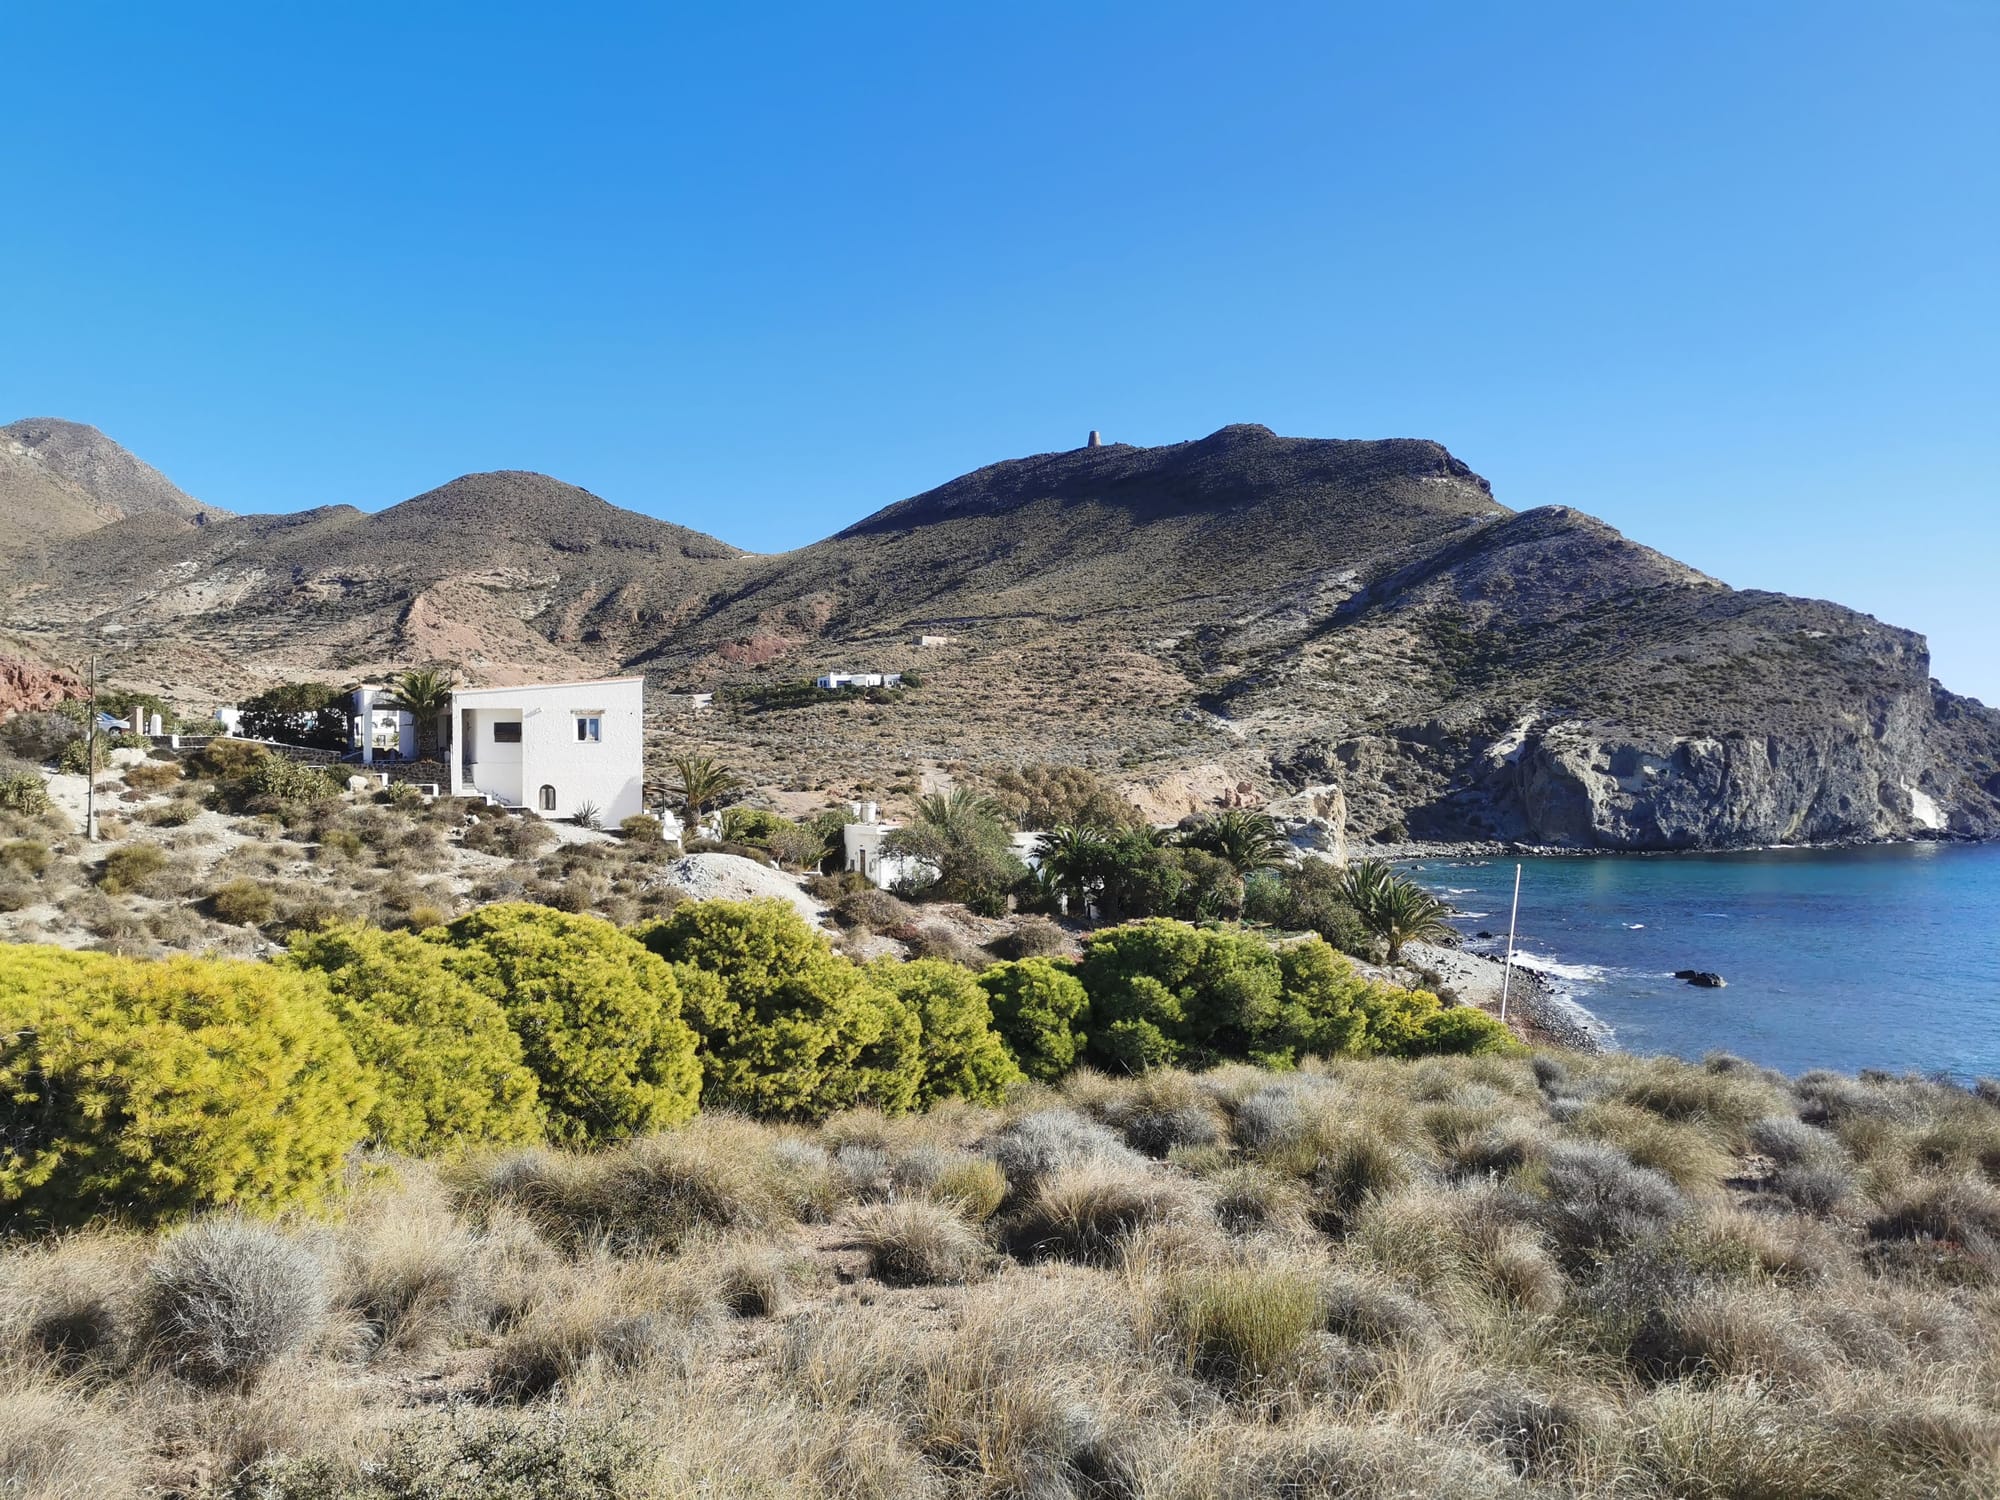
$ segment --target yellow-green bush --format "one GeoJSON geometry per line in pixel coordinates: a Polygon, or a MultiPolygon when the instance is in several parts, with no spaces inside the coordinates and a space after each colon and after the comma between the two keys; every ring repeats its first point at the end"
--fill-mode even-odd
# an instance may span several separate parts
{"type": "Polygon", "coordinates": [[[1034,957],[992,965],[979,974],[979,983],[988,996],[994,1025],[1027,1076],[1046,1081],[1059,1077],[1077,1062],[1085,1046],[1089,1006],[1087,994],[1071,964],[1048,958],[1034,957]]]}
{"type": "Polygon", "coordinates": [[[33,946],[0,945],[0,1096],[8,1121],[0,1143],[0,1224],[64,1226],[103,1216],[149,1223],[224,1204],[259,1210],[321,1199],[337,1181],[343,1157],[361,1139],[374,1092],[313,979],[268,964],[182,957],[153,963],[33,946]]]}
{"type": "Polygon", "coordinates": [[[451,971],[443,949],[408,932],[386,932],[352,924],[295,937],[284,965],[320,976],[329,991],[333,1011],[362,1065],[373,1073],[378,1097],[367,1124],[371,1139],[388,1148],[414,1154],[452,1152],[475,1143],[519,1144],[541,1135],[537,1082],[523,1062],[522,1047],[499,1003],[451,971]]]}
{"type": "Polygon", "coordinates": [[[550,1137],[568,1146],[593,1143],[674,1124],[695,1112],[703,1076],[694,1033],[683,1018],[682,989],[670,967],[636,941],[601,919],[520,903],[489,906],[425,937],[443,944],[452,970],[498,1003],[521,1042],[525,1061],[539,1082],[550,1137]]]}
{"type": "Polygon", "coordinates": [[[919,1026],[922,1072],[917,1102],[924,1107],[951,1096],[982,1104],[997,1102],[1011,1086],[1023,1080],[1023,1074],[994,1030],[990,1003],[977,978],[959,965],[934,958],[903,962],[886,959],[872,966],[878,982],[914,1012],[919,1026]]]}
{"type": "Polygon", "coordinates": [[[766,1115],[797,1117],[821,1116],[862,1103],[893,1112],[910,1107],[921,1088],[920,1027],[916,1015],[868,973],[839,955],[785,902],[767,900],[747,902],[709,901],[687,903],[664,919],[641,927],[636,934],[654,953],[683,968],[690,1018],[701,1034],[708,1102],[766,1115]]]}
{"type": "Polygon", "coordinates": [[[1158,917],[1100,931],[1087,939],[1080,975],[1089,997],[1092,1019],[1088,1047],[1093,1062],[1114,1069],[1247,1056],[1277,1043],[1274,1028],[1279,1016],[1281,974],[1276,954],[1265,941],[1243,934],[1158,917]]]}

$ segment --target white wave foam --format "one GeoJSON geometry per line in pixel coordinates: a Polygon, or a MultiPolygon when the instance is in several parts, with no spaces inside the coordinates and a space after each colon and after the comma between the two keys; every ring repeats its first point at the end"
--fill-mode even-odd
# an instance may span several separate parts
{"type": "Polygon", "coordinates": [[[1605,979],[1609,972],[1605,967],[1591,964],[1566,964],[1554,959],[1516,948],[1514,956],[1514,964],[1551,978],[1580,983],[1595,983],[1605,979]]]}

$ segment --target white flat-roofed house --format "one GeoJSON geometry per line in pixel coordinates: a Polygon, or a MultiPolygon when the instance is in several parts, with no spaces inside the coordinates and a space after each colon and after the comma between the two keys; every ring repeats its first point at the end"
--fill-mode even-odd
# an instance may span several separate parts
{"type": "Polygon", "coordinates": [[[603,825],[614,826],[623,818],[643,811],[643,677],[459,690],[453,693],[449,719],[451,790],[454,796],[485,795],[504,805],[525,808],[550,818],[569,818],[590,805],[603,825]]]}
{"type": "Polygon", "coordinates": [[[821,675],[817,680],[817,686],[824,690],[837,690],[850,687],[861,688],[892,688],[900,685],[903,675],[899,672],[885,673],[829,673],[821,675]]]}

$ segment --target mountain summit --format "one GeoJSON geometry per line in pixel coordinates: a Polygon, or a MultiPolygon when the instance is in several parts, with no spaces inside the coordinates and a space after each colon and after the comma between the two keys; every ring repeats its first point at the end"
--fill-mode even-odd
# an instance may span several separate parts
{"type": "Polygon", "coordinates": [[[1470,467],[1433,441],[1293,439],[1247,423],[1176,445],[1089,447],[995,463],[883,509],[820,543],[759,557],[536,473],[474,473],[372,515],[343,506],[288,516],[188,517],[132,501],[114,460],[58,467],[0,444],[0,533],[31,520],[20,506],[60,498],[75,529],[9,552],[0,580],[6,624],[55,654],[99,649],[119,682],[160,688],[198,707],[281,677],[353,678],[424,660],[453,660],[484,681],[645,669],[660,689],[723,690],[724,711],[662,723],[676,743],[714,749],[761,783],[842,793],[1042,759],[1109,767],[1161,815],[1342,787],[1355,835],[1517,839],[1575,847],[1663,849],[1842,839],[2000,835],[2000,714],[1932,683],[1923,638],[1834,604],[1729,587],[1568,506],[1511,511],[1470,467]],[[923,684],[889,705],[825,700],[770,689],[836,669],[916,671],[923,684]]]}
{"type": "Polygon", "coordinates": [[[69,482],[91,499],[110,520],[144,514],[163,514],[197,522],[226,517],[229,513],[191,498],[155,469],[93,427],[60,419],[31,417],[0,428],[0,448],[31,458],[49,473],[69,482]]]}

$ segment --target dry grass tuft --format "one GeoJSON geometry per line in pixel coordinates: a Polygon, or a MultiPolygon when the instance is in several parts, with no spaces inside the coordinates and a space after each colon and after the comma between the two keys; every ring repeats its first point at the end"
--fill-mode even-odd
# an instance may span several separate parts
{"type": "Polygon", "coordinates": [[[852,1211],[853,1242],[868,1253],[871,1273],[886,1284],[898,1286],[961,1284],[979,1275],[991,1256],[987,1244],[958,1213],[944,1206],[919,1200],[865,1206],[852,1211]]]}

